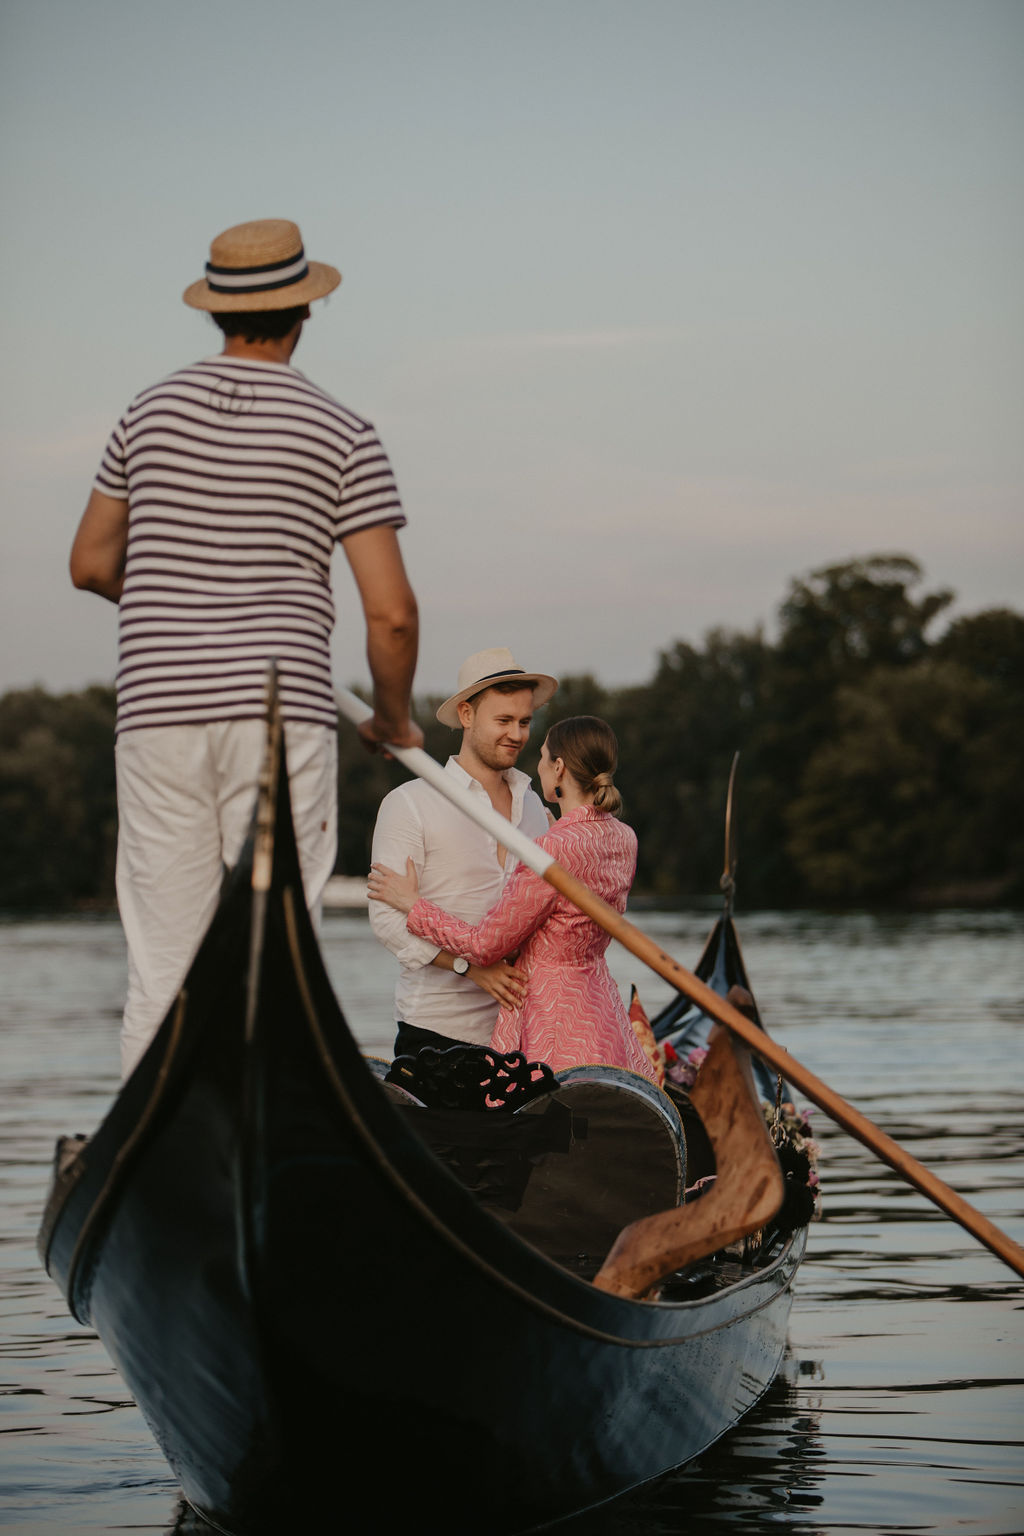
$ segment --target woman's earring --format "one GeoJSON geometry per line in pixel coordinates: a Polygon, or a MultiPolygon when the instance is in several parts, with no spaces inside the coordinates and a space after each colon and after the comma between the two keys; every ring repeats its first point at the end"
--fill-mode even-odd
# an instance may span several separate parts
{"type": "Polygon", "coordinates": [[[562,790],[560,785],[556,785],[554,789],[555,798],[562,799],[562,790]]]}

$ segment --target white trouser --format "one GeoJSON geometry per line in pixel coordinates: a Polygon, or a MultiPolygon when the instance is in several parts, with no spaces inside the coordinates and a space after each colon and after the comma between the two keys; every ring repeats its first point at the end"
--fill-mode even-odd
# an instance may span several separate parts
{"type": "MultiPolygon", "coordinates": [[[[237,861],[251,820],[266,734],[262,720],[211,723],[130,730],[118,736],[115,750],[119,823],[116,879],[119,908],[128,948],[128,986],[121,1038],[121,1073],[126,1079],[155,1034],[179,988],[218,903],[224,872],[237,861]]],[[[323,888],[333,869],[337,840],[337,734],[326,726],[292,723],[286,726],[287,761],[294,822],[307,904],[317,918],[323,888]]]]}

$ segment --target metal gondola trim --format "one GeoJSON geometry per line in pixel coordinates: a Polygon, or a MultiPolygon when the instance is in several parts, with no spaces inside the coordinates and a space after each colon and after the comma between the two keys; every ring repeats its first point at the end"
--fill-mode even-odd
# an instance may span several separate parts
{"type": "Polygon", "coordinates": [[[174,1059],[180,1042],[188,1000],[187,990],[183,987],[176,998],[170,1037],[149,1097],[137,1121],[113,1158],[107,1175],[80,1226],[67,1270],[66,1292],[71,1310],[79,1322],[88,1323],[88,1319],[81,1316],[75,1304],[79,1270],[83,1263],[93,1234],[136,1152],[145,1138],[163,1100],[174,1059]]]}

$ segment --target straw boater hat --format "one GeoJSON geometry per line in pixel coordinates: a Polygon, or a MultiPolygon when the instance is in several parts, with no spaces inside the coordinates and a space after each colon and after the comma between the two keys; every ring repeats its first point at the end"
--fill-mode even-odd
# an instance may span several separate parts
{"type": "Polygon", "coordinates": [[[436,718],[442,723],[452,728],[459,728],[458,704],[499,683],[515,681],[534,686],[534,703],[538,708],[552,697],[558,686],[558,680],[546,674],[527,672],[519,666],[508,648],[500,647],[485,650],[470,656],[459,669],[457,691],[436,710],[436,718]]]}
{"type": "Polygon", "coordinates": [[[341,283],[341,274],[332,266],[307,260],[298,226],[289,220],[269,219],[242,224],[228,229],[212,240],[205,278],[188,286],[183,295],[185,303],[195,308],[212,312],[247,312],[279,310],[304,305],[331,292],[341,283]]]}

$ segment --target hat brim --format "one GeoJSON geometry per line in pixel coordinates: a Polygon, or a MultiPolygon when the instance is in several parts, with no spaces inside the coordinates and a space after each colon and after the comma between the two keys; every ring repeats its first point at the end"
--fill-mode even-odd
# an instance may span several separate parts
{"type": "Polygon", "coordinates": [[[478,681],[447,699],[436,711],[436,717],[441,723],[454,729],[459,728],[458,708],[459,704],[504,682],[516,682],[525,687],[533,686],[533,701],[535,708],[540,708],[551,699],[558,687],[558,680],[545,674],[516,671],[497,674],[478,681]]]}
{"type": "Polygon", "coordinates": [[[338,270],[326,264],[308,261],[308,274],[299,282],[284,287],[258,292],[221,293],[211,289],[205,278],[190,285],[183,294],[183,301],[191,307],[213,313],[243,312],[250,313],[288,309],[309,303],[330,293],[342,282],[342,276],[338,270]]]}

